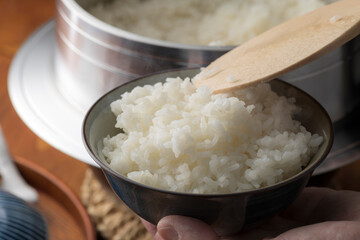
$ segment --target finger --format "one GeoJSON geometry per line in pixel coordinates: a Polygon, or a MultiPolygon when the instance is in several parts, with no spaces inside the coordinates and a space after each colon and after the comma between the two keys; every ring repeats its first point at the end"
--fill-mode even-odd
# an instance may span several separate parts
{"type": "Polygon", "coordinates": [[[310,224],[325,221],[344,221],[342,220],[356,221],[360,221],[360,205],[358,204],[360,201],[360,195],[358,192],[350,191],[337,191],[326,188],[317,188],[313,187],[311,188],[306,188],[302,194],[281,214],[281,216],[290,220],[300,222],[304,224],[310,224]]]}
{"type": "Polygon", "coordinates": [[[185,240],[189,239],[196,240],[205,240],[203,239],[212,240],[216,240],[218,239],[215,233],[210,226],[203,222],[199,220],[193,218],[180,216],[167,216],[160,220],[157,226],[157,230],[156,239],[167,240],[185,240]]]}
{"type": "Polygon", "coordinates": [[[141,218],[140,219],[142,222],[144,226],[151,235],[155,236],[155,235],[157,231],[157,230],[156,226],[145,220],[141,218]]]}
{"type": "Polygon", "coordinates": [[[278,216],[276,216],[271,219],[270,220],[265,222],[261,225],[253,229],[249,229],[245,230],[234,236],[231,236],[223,237],[222,240],[236,240],[240,239],[249,240],[270,239],[282,233],[294,228],[301,226],[296,222],[290,221],[287,219],[282,218],[278,216]]]}
{"type": "Polygon", "coordinates": [[[280,214],[281,216],[291,220],[305,223],[308,222],[311,217],[313,217],[315,211],[321,201],[329,195],[335,191],[331,189],[327,188],[307,187],[309,188],[305,188],[301,195],[286,209],[280,214]]]}
{"type": "Polygon", "coordinates": [[[351,191],[334,191],[334,192],[326,196],[321,202],[318,206],[314,215],[312,219],[313,222],[330,221],[360,221],[360,196],[359,192],[351,191]]]}
{"type": "Polygon", "coordinates": [[[328,222],[324,222],[293,229],[281,234],[275,238],[270,240],[282,240],[286,239],[297,240],[314,240],[312,239],[325,240],[329,239],[338,240],[349,240],[360,239],[360,223],[353,221],[344,221],[334,222],[330,221],[328,222]]]}

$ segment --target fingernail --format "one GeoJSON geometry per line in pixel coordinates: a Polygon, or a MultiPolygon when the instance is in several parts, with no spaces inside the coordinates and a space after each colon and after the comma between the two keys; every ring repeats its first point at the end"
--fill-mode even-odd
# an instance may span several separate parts
{"type": "Polygon", "coordinates": [[[165,240],[178,240],[179,238],[177,231],[171,226],[165,226],[167,227],[162,227],[157,230],[159,235],[165,240]]]}

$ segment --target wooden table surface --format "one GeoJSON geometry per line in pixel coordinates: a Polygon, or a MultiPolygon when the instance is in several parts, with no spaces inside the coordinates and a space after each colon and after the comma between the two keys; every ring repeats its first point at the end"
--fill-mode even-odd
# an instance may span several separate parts
{"type": "Polygon", "coordinates": [[[55,149],[38,137],[24,124],[15,111],[9,98],[7,84],[8,72],[12,59],[19,48],[30,34],[47,21],[54,16],[55,0],[0,0],[0,104],[0,121],[12,155],[23,157],[40,165],[56,175],[60,179],[65,183],[79,196],[80,186],[83,179],[85,170],[87,169],[87,164],[72,158],[55,149]]]}
{"type": "MultiPolygon", "coordinates": [[[[53,17],[55,8],[55,0],[0,0],[0,121],[12,155],[22,157],[39,165],[51,172],[66,184],[78,197],[80,193],[80,187],[86,170],[88,166],[84,163],[70,157],[55,149],[38,137],[24,124],[15,111],[9,98],[7,86],[7,80],[8,72],[12,59],[19,48],[31,33],[44,23],[53,17]]],[[[336,188],[360,191],[360,160],[331,173],[316,178],[315,184],[320,185],[329,185],[336,188]]]]}

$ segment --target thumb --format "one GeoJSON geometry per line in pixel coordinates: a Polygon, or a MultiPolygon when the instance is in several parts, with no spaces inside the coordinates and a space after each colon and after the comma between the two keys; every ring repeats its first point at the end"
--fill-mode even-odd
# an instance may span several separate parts
{"type": "Polygon", "coordinates": [[[353,221],[326,221],[328,222],[323,222],[315,224],[292,229],[272,239],[274,240],[289,239],[299,240],[326,239],[335,239],[348,240],[359,239],[360,233],[360,223],[353,221]]]}
{"type": "Polygon", "coordinates": [[[194,240],[205,240],[203,239],[212,240],[218,240],[216,233],[212,230],[210,226],[200,220],[188,217],[181,216],[177,216],[173,215],[174,216],[167,216],[161,219],[158,223],[157,228],[157,232],[155,238],[158,240],[185,240],[189,239],[194,240]]]}

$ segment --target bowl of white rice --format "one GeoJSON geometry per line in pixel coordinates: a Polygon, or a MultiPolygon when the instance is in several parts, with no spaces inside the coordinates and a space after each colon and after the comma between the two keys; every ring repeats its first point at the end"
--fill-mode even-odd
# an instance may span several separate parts
{"type": "Polygon", "coordinates": [[[195,88],[191,80],[201,69],[185,69],[164,72],[142,77],[127,83],[105,94],[90,108],[84,120],[83,129],[84,144],[92,158],[100,166],[113,190],[133,211],[146,220],[155,224],[163,217],[169,215],[182,215],[198,218],[210,224],[219,234],[224,235],[235,233],[243,228],[259,222],[276,214],[293,201],[306,185],[313,171],[326,157],[332,145],[333,139],[332,122],[325,109],[307,93],[281,80],[276,80],[225,94],[212,94],[208,87],[195,88]]]}

